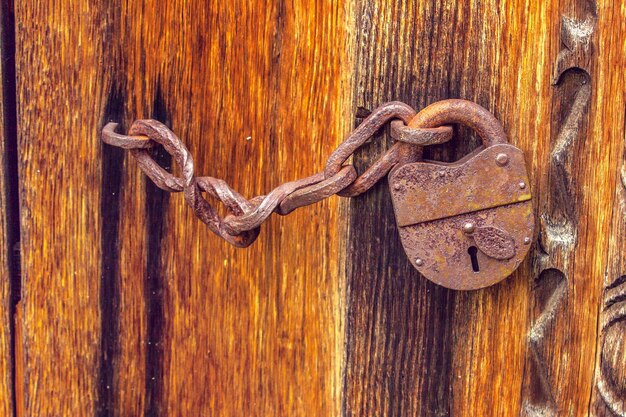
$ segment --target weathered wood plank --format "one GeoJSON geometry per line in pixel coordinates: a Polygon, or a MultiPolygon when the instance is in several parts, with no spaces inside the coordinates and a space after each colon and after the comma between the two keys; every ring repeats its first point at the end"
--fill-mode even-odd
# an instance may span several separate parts
{"type": "MultiPolygon", "coordinates": [[[[602,184],[613,184],[615,150],[623,146],[611,135],[623,135],[623,104],[608,108],[607,96],[624,89],[623,76],[609,77],[610,68],[619,73],[615,58],[624,47],[618,34],[620,5],[604,2],[596,8],[593,2],[544,2],[530,5],[513,1],[501,2],[422,3],[361,1],[357,9],[358,59],[355,107],[369,108],[389,99],[402,99],[418,107],[440,98],[455,97],[473,99],[496,113],[514,143],[526,152],[541,227],[534,255],[515,275],[496,287],[477,292],[451,293],[431,285],[409,268],[397,239],[391,206],[384,186],[351,205],[348,319],[347,326],[346,405],[347,415],[586,415],[593,383],[598,305],[609,246],[608,219],[613,211],[613,195],[602,184]],[[596,17],[606,38],[600,45],[595,37],[596,17]],[[571,25],[571,33],[560,36],[561,21],[571,25]],[[585,42],[589,36],[589,49],[575,43],[585,42]],[[555,72],[563,73],[554,87],[555,72]],[[363,220],[364,210],[375,213],[363,220]]],[[[454,142],[443,150],[432,151],[433,156],[454,159],[468,150],[468,145],[454,142]]],[[[360,155],[363,164],[381,154],[383,147],[375,145],[360,155]]],[[[614,342],[610,351],[611,366],[616,366],[620,345],[614,342]]],[[[613,251],[623,251],[623,243],[612,242],[613,251]]]]}
{"type": "MultiPolygon", "coordinates": [[[[377,190],[352,204],[351,240],[349,284],[346,403],[347,415],[487,415],[495,408],[498,415],[519,413],[519,394],[523,347],[522,334],[506,334],[504,328],[524,328],[526,314],[522,294],[526,285],[523,280],[512,278],[500,285],[483,291],[464,293],[447,290],[428,282],[410,266],[399,243],[387,190],[382,184],[377,190]],[[501,404],[484,398],[505,399],[501,404]],[[506,374],[506,382],[493,379],[506,374]],[[363,221],[363,212],[368,212],[367,221],[363,221]]],[[[494,2],[394,2],[362,1],[358,10],[360,44],[356,106],[370,108],[383,101],[401,99],[419,108],[437,100],[452,97],[473,100],[494,111],[510,133],[516,96],[509,94],[519,73],[507,73],[509,56],[508,43],[520,40],[512,34],[524,20],[525,15],[503,16],[511,5],[494,2]]],[[[474,137],[429,150],[426,156],[454,161],[478,144],[474,137]]],[[[367,161],[380,155],[382,147],[375,146],[360,156],[367,161]]],[[[532,144],[512,134],[510,141],[528,151],[532,144]]]]}
{"type": "Polygon", "coordinates": [[[607,246],[607,261],[601,265],[606,269],[603,281],[602,295],[599,301],[600,316],[598,325],[597,352],[595,367],[595,381],[592,400],[590,404],[590,415],[600,417],[626,416],[626,210],[626,76],[623,70],[626,66],[626,5],[601,2],[599,12],[603,19],[599,20],[597,42],[599,52],[598,73],[603,75],[598,77],[599,87],[595,102],[596,113],[594,135],[602,143],[611,145],[602,149],[609,171],[604,180],[598,179],[602,197],[608,204],[603,206],[603,222],[611,224],[604,241],[607,246]],[[620,90],[623,94],[614,94],[620,90]],[[614,70],[621,67],[622,71],[614,70]]]}
{"type": "MultiPolygon", "coordinates": [[[[450,380],[450,342],[450,328],[447,324],[453,307],[455,294],[421,279],[406,258],[397,235],[389,194],[384,181],[351,203],[348,260],[348,297],[345,393],[345,415],[350,416],[373,415],[415,415],[438,414],[449,408],[447,390],[450,380]]],[[[397,99],[418,107],[447,95],[447,83],[437,82],[449,77],[448,60],[430,68],[428,54],[437,55],[437,50],[426,45],[449,44],[452,39],[446,25],[453,17],[455,9],[431,2],[404,2],[360,1],[355,9],[357,29],[356,35],[357,57],[355,72],[355,108],[371,109],[384,102],[397,99]],[[427,16],[435,12],[441,19],[435,24],[427,16]]],[[[360,172],[372,161],[378,158],[388,146],[389,140],[378,136],[372,144],[355,155],[355,164],[360,172]]]]}
{"type": "MultiPolygon", "coordinates": [[[[528,416],[574,414],[586,413],[594,352],[593,344],[581,335],[594,331],[597,316],[588,313],[594,310],[599,280],[590,270],[582,272],[578,269],[585,263],[579,239],[588,239],[587,235],[595,232],[584,219],[589,219],[589,212],[582,202],[588,198],[581,188],[590,178],[582,173],[591,161],[587,159],[585,144],[591,142],[590,107],[593,67],[596,58],[592,48],[582,50],[576,49],[580,43],[590,44],[597,17],[595,7],[589,2],[590,9],[583,10],[582,2],[571,1],[562,4],[554,3],[547,14],[549,24],[544,27],[546,38],[556,40],[540,48],[544,71],[536,79],[550,88],[536,107],[541,123],[534,128],[544,127],[546,135],[538,154],[536,193],[538,197],[539,234],[532,269],[528,274],[533,283],[526,295],[530,302],[530,327],[527,331],[527,342],[522,395],[522,415],[528,416]],[[580,30],[580,39],[571,39],[570,19],[580,30]],[[586,281],[576,278],[582,273],[591,278],[586,281]],[[567,366],[563,366],[564,357],[569,357],[567,366]]],[[[600,247],[590,246],[589,250],[597,256],[602,256],[600,247]]]]}
{"type": "MultiPolygon", "coordinates": [[[[148,186],[146,215],[150,234],[147,240],[147,331],[148,335],[146,413],[197,415],[335,415],[339,414],[343,333],[341,304],[343,293],[339,270],[341,240],[338,199],[301,210],[284,219],[274,218],[264,227],[259,241],[247,250],[236,250],[215,237],[193,216],[180,195],[166,196],[148,186]]],[[[275,2],[259,7],[248,2],[229,3],[193,1],[170,5],[149,1],[130,4],[121,12],[130,31],[121,41],[126,46],[127,96],[135,117],[151,116],[156,101],[159,119],[166,121],[181,136],[194,155],[197,173],[221,177],[248,197],[266,192],[280,183],[321,170],[326,157],[348,128],[344,108],[348,71],[342,71],[344,48],[344,12],[339,3],[275,2]]]]}
{"type": "Polygon", "coordinates": [[[614,91],[624,91],[624,75],[607,69],[624,67],[614,57],[623,55],[623,6],[609,2],[570,1],[555,8],[561,31],[553,36],[561,40],[558,49],[549,52],[554,60],[553,68],[552,117],[550,128],[551,138],[547,151],[540,204],[541,226],[538,249],[534,264],[536,283],[532,292],[537,310],[529,335],[529,354],[524,393],[526,415],[581,415],[589,412],[594,381],[599,365],[597,342],[600,336],[602,316],[598,317],[602,290],[611,253],[622,249],[612,246],[610,221],[619,203],[614,196],[618,156],[623,146],[621,138],[624,134],[624,94],[615,96],[614,91]]]}
{"type": "Polygon", "coordinates": [[[55,1],[51,2],[15,2],[17,56],[18,134],[21,216],[23,340],[17,342],[23,344],[24,410],[25,416],[94,415],[98,408],[101,349],[101,314],[99,301],[102,273],[101,171],[99,133],[111,79],[110,55],[105,44],[111,19],[104,2],[55,1]]]}
{"type": "Polygon", "coordinates": [[[181,195],[168,196],[146,181],[131,158],[99,142],[99,129],[108,120],[122,121],[125,128],[136,118],[154,117],[171,125],[193,152],[198,173],[222,177],[247,197],[266,192],[280,183],[320,171],[326,157],[350,126],[348,115],[350,97],[345,18],[349,14],[340,3],[278,2],[261,7],[245,2],[81,2],[62,1],[17,4],[20,173],[21,177],[24,297],[25,415],[337,415],[340,407],[343,334],[341,262],[342,229],[339,198],[269,221],[257,243],[248,250],[235,250],[211,234],[186,207],[181,195]]]}

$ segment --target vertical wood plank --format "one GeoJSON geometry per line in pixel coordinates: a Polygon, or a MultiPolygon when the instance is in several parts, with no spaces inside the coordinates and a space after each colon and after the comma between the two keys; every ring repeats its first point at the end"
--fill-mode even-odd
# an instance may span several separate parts
{"type": "Polygon", "coordinates": [[[13,65],[9,57],[11,45],[7,45],[10,27],[10,19],[7,15],[11,9],[13,3],[2,1],[0,14],[0,56],[2,61],[0,65],[0,415],[9,416],[14,414],[13,379],[13,373],[12,302],[12,284],[11,279],[14,273],[10,264],[13,252],[11,239],[14,235],[10,221],[16,221],[8,214],[11,209],[10,168],[9,153],[13,150],[9,142],[15,131],[15,126],[10,126],[14,121],[7,115],[14,104],[14,97],[6,95],[5,90],[14,88],[13,82],[7,78],[6,65],[13,65]]]}
{"type": "Polygon", "coordinates": [[[613,96],[613,91],[624,91],[624,78],[616,69],[624,66],[616,58],[623,50],[623,23],[619,23],[622,6],[609,2],[570,1],[557,6],[555,16],[559,21],[560,33],[553,35],[561,41],[557,49],[549,53],[553,57],[554,85],[552,95],[551,139],[544,160],[545,168],[539,186],[542,191],[540,203],[541,227],[534,267],[535,284],[530,295],[535,299],[535,313],[529,334],[528,356],[523,394],[525,415],[587,414],[593,405],[592,392],[599,365],[597,343],[602,331],[601,294],[612,252],[619,249],[611,236],[610,221],[619,205],[619,200],[614,197],[618,155],[622,149],[624,96],[613,96]]]}
{"type": "MultiPolygon", "coordinates": [[[[347,113],[350,96],[345,21],[350,9],[336,3],[276,2],[262,8],[243,2],[232,4],[198,1],[163,4],[150,1],[104,3],[63,1],[18,4],[18,92],[20,99],[20,163],[24,265],[23,332],[26,415],[197,415],[338,414],[340,405],[343,334],[341,263],[342,230],[338,198],[269,222],[258,242],[248,250],[233,250],[209,232],[183,203],[182,196],[169,196],[146,181],[131,158],[99,142],[99,128],[108,120],[122,121],[125,128],[136,118],[154,117],[171,125],[194,153],[198,174],[221,176],[247,196],[265,193],[280,183],[322,170],[324,159],[348,129],[347,113]],[[72,366],[43,366],[60,362],[72,366]]],[[[160,162],[169,167],[171,160],[161,155],[160,162]]]]}
{"type": "MultiPolygon", "coordinates": [[[[497,412],[518,413],[519,398],[515,390],[519,386],[522,363],[523,336],[504,332],[506,328],[525,327],[524,281],[511,279],[498,286],[479,292],[455,292],[437,286],[424,279],[408,263],[398,238],[386,184],[382,184],[375,190],[351,204],[349,279],[347,366],[345,388],[347,415],[483,415],[491,413],[497,404],[497,412]],[[507,398],[502,404],[484,401],[485,398],[507,398]],[[507,383],[496,380],[504,371],[507,383]]],[[[453,97],[473,100],[493,111],[509,131],[514,114],[505,110],[514,106],[516,97],[510,94],[520,73],[506,74],[509,51],[505,46],[524,17],[521,12],[513,22],[503,15],[513,4],[498,6],[498,2],[393,2],[361,1],[357,10],[360,51],[358,57],[356,106],[370,108],[384,101],[400,99],[420,108],[436,100],[453,97]]],[[[477,138],[461,128],[462,140],[456,139],[448,145],[427,150],[427,157],[451,161],[459,158],[477,145],[477,138]]],[[[359,156],[362,161],[378,158],[385,146],[374,145],[359,156]]],[[[528,151],[528,143],[513,135],[510,141],[528,151]]]]}
{"type": "MultiPolygon", "coordinates": [[[[550,79],[540,81],[550,70],[542,66],[546,47],[545,32],[550,26],[550,1],[528,7],[524,2],[512,1],[502,2],[490,1],[483,3],[472,2],[465,7],[459,7],[458,18],[467,29],[468,36],[455,42],[453,50],[457,56],[457,74],[451,78],[460,80],[460,96],[472,98],[492,111],[503,124],[509,141],[524,151],[531,183],[537,175],[535,163],[543,142],[550,136],[532,128],[533,124],[541,125],[541,118],[550,116],[542,113],[531,115],[531,103],[538,105],[549,102],[550,79]]],[[[483,290],[458,293],[454,309],[454,316],[451,322],[453,336],[452,357],[451,400],[450,415],[520,415],[521,395],[528,314],[529,263],[528,258],[513,275],[497,285],[483,290]]],[[[536,203],[538,191],[532,183],[531,190],[536,203]]]]}
{"type": "Polygon", "coordinates": [[[48,1],[44,2],[16,2],[17,84],[19,127],[18,135],[21,213],[23,304],[22,339],[24,359],[24,411],[26,416],[95,415],[98,409],[101,344],[100,282],[101,278],[101,159],[99,137],[111,76],[105,43],[111,20],[103,2],[48,1]]]}
{"type": "MultiPolygon", "coordinates": [[[[500,415],[523,415],[544,412],[528,405],[528,394],[524,382],[528,375],[536,375],[536,370],[527,364],[536,346],[534,321],[548,303],[551,292],[559,282],[557,276],[546,281],[544,298],[533,299],[535,273],[532,265],[533,251],[529,258],[514,275],[501,284],[484,292],[467,294],[455,319],[455,327],[462,329],[455,351],[456,377],[454,391],[454,412],[463,415],[495,414],[500,415]],[[483,401],[485,397],[493,400],[483,401]]],[[[551,134],[547,129],[551,120],[553,60],[551,53],[557,49],[552,40],[558,33],[558,21],[555,10],[557,2],[542,2],[528,6],[522,2],[514,1],[490,4],[495,13],[484,22],[492,21],[488,34],[498,41],[490,45],[491,65],[496,67],[492,82],[496,92],[494,110],[504,125],[510,140],[524,151],[530,176],[537,217],[543,212],[538,208],[547,192],[540,187],[541,180],[550,168],[544,161],[547,145],[551,139],[551,134]]],[[[532,389],[543,390],[542,381],[534,379],[532,389]]],[[[471,57],[472,52],[467,49],[466,54],[471,57]]]]}
{"type": "MultiPolygon", "coordinates": [[[[146,250],[147,333],[145,414],[186,415],[338,415],[340,404],[343,333],[341,304],[343,295],[340,266],[341,225],[339,219],[338,198],[299,211],[286,218],[274,218],[264,225],[260,240],[247,250],[233,249],[213,235],[193,216],[180,195],[166,196],[148,186],[146,198],[147,237],[146,250]]],[[[126,95],[136,118],[154,115],[171,125],[193,153],[198,174],[221,177],[248,197],[267,192],[280,183],[321,170],[326,157],[347,130],[345,108],[349,71],[342,71],[346,35],[344,7],[337,3],[273,2],[262,7],[244,2],[182,2],[167,6],[149,1],[124,5],[127,32],[124,36],[128,85],[126,95]]]]}
{"type": "Polygon", "coordinates": [[[597,14],[595,3],[574,1],[555,5],[551,28],[560,29],[549,34],[559,40],[558,47],[548,51],[547,55],[552,62],[552,79],[551,104],[543,113],[551,113],[551,118],[545,122],[550,134],[546,150],[540,157],[544,167],[538,186],[540,193],[539,203],[540,229],[533,274],[534,284],[529,295],[533,303],[523,390],[523,415],[558,415],[564,413],[581,413],[587,409],[595,346],[590,343],[589,337],[593,339],[597,317],[589,312],[597,302],[599,276],[590,269],[584,252],[588,250],[596,256],[603,256],[601,246],[579,246],[595,229],[584,202],[587,197],[580,186],[590,180],[585,171],[589,163],[588,157],[592,142],[591,104],[592,88],[596,88],[595,64],[597,56],[593,43],[597,14]],[[572,357],[564,367],[562,360],[572,357]],[[580,276],[587,276],[592,279],[580,280],[580,276]]]}
{"type": "MultiPolygon", "coordinates": [[[[469,98],[492,110],[503,123],[511,141],[525,151],[531,175],[537,213],[541,225],[534,255],[509,280],[483,291],[451,293],[431,285],[409,268],[397,239],[391,208],[384,185],[351,205],[347,339],[346,404],[347,415],[586,415],[594,381],[599,298],[605,273],[607,254],[623,252],[623,242],[610,233],[608,218],[614,217],[615,152],[624,146],[617,138],[623,130],[623,76],[620,63],[621,4],[576,1],[528,3],[515,1],[497,2],[426,3],[361,1],[357,9],[358,57],[355,107],[370,108],[384,101],[398,98],[418,107],[437,99],[452,97],[469,98]],[[621,92],[618,102],[608,99],[615,91],[621,92]],[[362,218],[364,210],[374,211],[372,218],[362,218]]],[[[433,157],[455,159],[476,143],[454,143],[430,152],[433,157]]],[[[605,361],[612,370],[622,364],[622,347],[612,332],[605,361]]],[[[383,146],[375,145],[361,154],[362,166],[382,153],[383,146]]],[[[612,278],[618,280],[622,273],[615,271],[612,278]]],[[[620,381],[612,389],[622,392],[620,381]]],[[[617,290],[607,283],[614,296],[617,290]]]]}
{"type": "Polygon", "coordinates": [[[597,352],[595,367],[595,381],[592,400],[590,404],[590,415],[600,417],[626,415],[626,305],[626,107],[626,74],[614,69],[626,67],[626,4],[599,2],[599,14],[604,17],[598,28],[598,48],[600,52],[598,66],[600,88],[594,104],[596,109],[594,134],[601,142],[612,146],[603,149],[610,175],[598,185],[603,190],[602,194],[606,200],[604,207],[605,215],[602,220],[609,225],[606,241],[608,255],[606,264],[601,265],[606,269],[603,281],[602,297],[599,301],[600,316],[598,325],[597,352]],[[613,94],[621,90],[622,94],[613,94]]]}

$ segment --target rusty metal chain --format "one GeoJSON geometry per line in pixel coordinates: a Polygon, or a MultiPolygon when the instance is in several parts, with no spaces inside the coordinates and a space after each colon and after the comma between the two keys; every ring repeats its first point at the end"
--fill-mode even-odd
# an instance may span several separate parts
{"type": "Polygon", "coordinates": [[[374,110],[363,121],[328,158],[324,171],[302,179],[282,184],[266,195],[258,196],[248,200],[234,190],[223,180],[211,177],[195,177],[193,158],[181,140],[165,125],[155,120],[138,120],[133,123],[127,135],[116,133],[117,123],[107,123],[102,132],[102,140],[107,144],[130,150],[143,172],[161,189],[171,192],[183,192],[185,200],[199,218],[215,233],[237,247],[248,247],[257,237],[262,223],[273,213],[285,215],[300,207],[313,204],[336,194],[347,197],[357,196],[371,188],[396,165],[420,160],[423,146],[448,141],[452,136],[452,128],[446,125],[435,127],[415,127],[416,111],[402,102],[393,101],[382,105],[374,110]],[[359,176],[354,167],[344,163],[387,122],[391,122],[391,135],[397,142],[359,176]],[[176,177],[157,164],[148,150],[158,144],[162,145],[180,167],[182,176],[176,177]],[[222,219],[201,193],[207,194],[223,203],[230,213],[222,219]]]}

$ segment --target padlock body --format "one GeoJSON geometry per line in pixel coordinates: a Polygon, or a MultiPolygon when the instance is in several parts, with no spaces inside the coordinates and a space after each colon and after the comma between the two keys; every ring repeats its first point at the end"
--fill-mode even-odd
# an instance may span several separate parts
{"type": "Polygon", "coordinates": [[[429,280],[446,287],[461,290],[477,289],[495,284],[510,275],[520,264],[528,252],[534,231],[534,219],[525,163],[522,151],[510,144],[497,144],[486,148],[478,149],[460,161],[453,163],[426,161],[407,164],[395,168],[389,175],[390,188],[400,236],[404,249],[412,264],[429,280]],[[507,239],[493,239],[486,243],[467,231],[467,225],[471,225],[473,230],[495,230],[507,239]],[[506,245],[510,255],[498,257],[499,245],[506,245]]]}

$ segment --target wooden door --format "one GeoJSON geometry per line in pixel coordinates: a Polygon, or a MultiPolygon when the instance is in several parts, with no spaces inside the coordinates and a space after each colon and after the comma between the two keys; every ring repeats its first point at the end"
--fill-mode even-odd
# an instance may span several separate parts
{"type": "MultiPolygon", "coordinates": [[[[612,0],[474,0],[244,1],[190,0],[184,1],[2,0],[1,41],[2,67],[0,165],[0,415],[17,416],[626,416],[626,166],[625,132],[626,4],[612,0]],[[195,157],[196,173],[221,177],[247,197],[265,193],[279,184],[321,171],[329,154],[367,111],[384,102],[399,99],[418,109],[443,98],[466,98],[485,106],[502,121],[510,141],[526,153],[538,229],[530,255],[515,274],[498,285],[480,291],[456,292],[430,283],[412,268],[401,248],[385,181],[356,199],[333,198],[267,222],[253,247],[237,250],[212,234],[184,203],[183,195],[163,192],[146,179],[129,153],[100,143],[100,130],[109,121],[119,121],[126,130],[135,119],[155,118],[169,125],[183,140],[195,157]]],[[[431,157],[453,161],[477,145],[478,139],[464,130],[452,142],[426,151],[431,157]]],[[[359,172],[388,148],[391,140],[385,131],[353,158],[359,172]]],[[[170,168],[174,162],[161,151],[158,162],[170,168]]]]}

